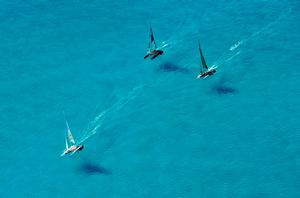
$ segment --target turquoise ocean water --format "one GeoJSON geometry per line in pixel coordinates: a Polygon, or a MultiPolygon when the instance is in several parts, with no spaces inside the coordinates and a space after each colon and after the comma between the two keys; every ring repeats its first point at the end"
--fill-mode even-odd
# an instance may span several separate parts
{"type": "Polygon", "coordinates": [[[296,0],[256,0],[210,1],[153,0],[149,1],[69,0],[0,0],[0,7],[0,142],[0,197],[82,197],[86,198],[103,197],[195,198],[208,197],[300,197],[300,123],[300,35],[300,3],[296,0]],[[65,128],[63,110],[76,139],[87,138],[84,151],[63,159],[59,157],[64,148],[65,128]],[[150,22],[159,45],[167,44],[164,55],[152,61],[143,59],[147,46],[150,22]],[[197,46],[197,39],[200,39],[208,65],[219,65],[215,76],[205,80],[196,80],[200,62],[197,46]]]}

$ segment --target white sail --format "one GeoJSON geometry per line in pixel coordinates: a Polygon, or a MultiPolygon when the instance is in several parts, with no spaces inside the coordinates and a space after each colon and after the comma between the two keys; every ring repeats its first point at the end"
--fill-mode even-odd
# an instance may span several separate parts
{"type": "MultiPolygon", "coordinates": [[[[65,121],[66,125],[66,130],[67,128],[66,133],[65,144],[66,148],[65,149],[60,156],[62,157],[69,153],[70,151],[69,152],[70,147],[75,146],[76,146],[76,144],[73,136],[69,127],[67,120],[65,121]]],[[[74,152],[73,150],[73,153],[77,151],[77,150],[81,148],[82,147],[78,147],[74,152]]]]}
{"type": "Polygon", "coordinates": [[[66,146],[70,147],[68,146],[70,146],[69,143],[72,145],[75,145],[75,141],[70,129],[67,121],[66,120],[67,133],[66,146]]]}

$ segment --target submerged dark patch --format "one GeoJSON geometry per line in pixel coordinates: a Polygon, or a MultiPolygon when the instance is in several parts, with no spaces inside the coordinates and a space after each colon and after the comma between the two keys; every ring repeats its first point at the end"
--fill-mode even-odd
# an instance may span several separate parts
{"type": "Polygon", "coordinates": [[[100,174],[108,175],[111,174],[111,171],[99,165],[87,162],[86,162],[82,164],[81,164],[79,168],[77,169],[81,172],[85,174],[91,175],[100,174]]]}
{"type": "Polygon", "coordinates": [[[234,94],[238,92],[238,90],[228,85],[229,84],[228,79],[224,76],[222,77],[214,84],[212,88],[212,92],[219,95],[234,94]]]}
{"type": "Polygon", "coordinates": [[[237,92],[237,90],[233,88],[227,86],[221,85],[222,86],[217,86],[214,88],[215,92],[217,92],[219,94],[232,94],[237,92]]]}
{"type": "Polygon", "coordinates": [[[213,92],[219,95],[232,94],[234,94],[238,92],[237,89],[233,88],[223,84],[217,84],[213,86],[212,89],[213,92]]]}
{"type": "Polygon", "coordinates": [[[167,72],[176,72],[185,73],[189,73],[189,70],[180,66],[177,65],[170,62],[166,62],[161,64],[158,66],[158,71],[167,72]]]}

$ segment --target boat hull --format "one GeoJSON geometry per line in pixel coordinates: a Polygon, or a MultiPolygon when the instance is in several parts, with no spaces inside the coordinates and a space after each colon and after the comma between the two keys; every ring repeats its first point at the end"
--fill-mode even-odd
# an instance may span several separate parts
{"type": "Polygon", "coordinates": [[[209,68],[208,69],[206,72],[202,73],[197,76],[197,79],[201,78],[204,79],[215,74],[216,72],[217,67],[215,66],[213,66],[209,68]]]}

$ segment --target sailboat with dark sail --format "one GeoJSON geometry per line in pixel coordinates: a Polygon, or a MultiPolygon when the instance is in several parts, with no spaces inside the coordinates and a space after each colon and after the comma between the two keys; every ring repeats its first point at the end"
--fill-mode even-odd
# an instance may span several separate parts
{"type": "Polygon", "coordinates": [[[153,31],[151,25],[150,28],[150,40],[148,44],[148,51],[146,55],[145,54],[144,59],[148,58],[149,56],[151,60],[155,59],[158,56],[163,54],[163,50],[157,48],[157,47],[154,36],[153,31]]]}
{"type": "Polygon", "coordinates": [[[205,60],[202,50],[201,51],[200,41],[198,41],[199,50],[201,59],[201,72],[197,77],[197,79],[201,78],[204,79],[208,77],[214,75],[212,74],[216,73],[216,71],[217,67],[213,65],[212,67],[208,67],[205,60]]]}

